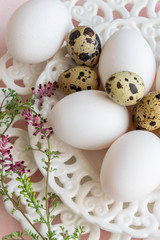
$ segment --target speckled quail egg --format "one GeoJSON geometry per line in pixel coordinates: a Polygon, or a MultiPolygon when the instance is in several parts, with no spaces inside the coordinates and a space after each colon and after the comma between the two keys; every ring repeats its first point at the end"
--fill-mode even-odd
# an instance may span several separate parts
{"type": "Polygon", "coordinates": [[[132,111],[132,120],[134,129],[139,130],[145,130],[145,129],[139,126],[136,119],[136,111],[137,109],[136,108],[138,104],[136,105],[135,105],[132,111]]]}
{"type": "Polygon", "coordinates": [[[85,66],[78,66],[69,69],[61,74],[59,77],[58,82],[60,88],[63,89],[66,94],[68,94],[83,90],[97,90],[99,86],[99,79],[97,74],[94,70],[89,67],[85,66]]]}
{"type": "Polygon", "coordinates": [[[141,130],[142,128],[151,131],[155,130],[159,128],[160,128],[160,92],[151,92],[149,93],[143,97],[143,99],[134,107],[133,112],[133,124],[135,121],[141,130]]]}
{"type": "Polygon", "coordinates": [[[105,87],[106,92],[109,98],[121,105],[128,106],[133,105],[137,103],[143,98],[145,91],[145,86],[143,81],[142,78],[135,73],[126,71],[121,71],[123,72],[119,72],[112,75],[110,77],[106,82],[105,87]]]}
{"type": "MultiPolygon", "coordinates": [[[[149,130],[147,129],[146,129],[138,125],[136,117],[136,113],[138,104],[136,105],[135,105],[132,111],[132,118],[133,128],[137,130],[149,130]]],[[[154,130],[153,128],[152,132],[155,134],[157,134],[159,130],[157,129],[154,130]]]]}
{"type": "Polygon", "coordinates": [[[94,30],[89,27],[85,26],[79,26],[75,28],[74,28],[69,34],[67,38],[67,49],[69,54],[74,61],[79,65],[83,65],[91,67],[94,67],[98,62],[101,50],[101,44],[100,39],[98,35],[94,30]]]}

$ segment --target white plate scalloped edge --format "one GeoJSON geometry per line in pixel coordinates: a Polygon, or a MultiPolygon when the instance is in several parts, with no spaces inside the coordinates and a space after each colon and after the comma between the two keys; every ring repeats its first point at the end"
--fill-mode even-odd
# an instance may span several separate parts
{"type": "MultiPolygon", "coordinates": [[[[90,224],[97,225],[106,230],[116,233],[114,236],[120,236],[119,233],[123,233],[135,237],[160,237],[159,227],[160,223],[159,209],[160,205],[160,195],[159,189],[150,194],[143,200],[130,203],[115,202],[105,196],[101,190],[98,173],[88,161],[82,152],[63,143],[54,136],[52,141],[53,145],[53,149],[61,152],[60,158],[55,161],[52,166],[57,167],[57,171],[50,177],[50,186],[62,199],[65,204],[75,213],[84,218],[90,224]]],[[[119,29],[124,28],[133,28],[141,32],[150,45],[155,55],[158,65],[160,58],[160,22],[159,13],[154,10],[159,1],[151,0],[131,1],[119,0],[111,1],[113,0],[104,1],[100,0],[84,1],[83,5],[79,6],[76,0],[70,1],[65,1],[71,16],[71,28],[73,27],[72,23],[72,19],[78,21],[82,25],[86,25],[90,26],[96,30],[100,37],[103,45],[110,35],[119,29]],[[139,17],[139,15],[144,8],[146,9],[149,19],[144,17],[139,17]],[[115,11],[121,15],[123,19],[117,19],[113,21],[115,11]],[[99,16],[98,11],[102,11],[103,16],[99,16]],[[127,10],[126,5],[131,7],[131,11],[127,10]]],[[[13,88],[22,94],[26,95],[30,93],[29,88],[35,84],[36,88],[40,83],[57,80],[59,74],[70,67],[74,66],[74,64],[67,54],[65,47],[50,61],[45,63],[34,65],[21,64],[14,60],[9,68],[6,63],[12,58],[7,52],[0,60],[0,77],[6,85],[13,88]],[[23,79],[24,87],[19,87],[17,82],[23,79]]],[[[64,95],[58,90],[54,96],[44,103],[43,109],[38,109],[45,117],[52,107],[64,95]]],[[[34,153],[35,160],[43,174],[44,174],[40,158],[40,154],[34,153]]],[[[32,138],[32,130],[30,127],[29,132],[31,142],[33,145],[42,141],[38,138],[32,138]]],[[[99,153],[102,157],[105,152],[99,153]]]]}

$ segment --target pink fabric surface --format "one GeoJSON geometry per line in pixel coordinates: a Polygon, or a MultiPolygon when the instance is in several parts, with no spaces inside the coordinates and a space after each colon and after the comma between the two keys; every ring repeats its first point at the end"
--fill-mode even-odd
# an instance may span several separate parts
{"type": "MultiPolygon", "coordinates": [[[[6,24],[9,18],[16,8],[22,4],[23,3],[27,1],[28,0],[0,0],[0,57],[6,52],[6,48],[4,35],[6,24]]],[[[3,201],[1,195],[0,197],[0,239],[7,234],[8,234],[14,231],[21,230],[22,230],[20,223],[13,218],[13,217],[8,214],[4,207],[3,201]]],[[[110,233],[109,233],[105,231],[101,231],[101,236],[100,240],[108,240],[109,238],[110,233]]],[[[88,238],[88,234],[81,239],[85,240],[88,238]]],[[[144,16],[145,14],[145,10],[143,14],[144,16]]]]}

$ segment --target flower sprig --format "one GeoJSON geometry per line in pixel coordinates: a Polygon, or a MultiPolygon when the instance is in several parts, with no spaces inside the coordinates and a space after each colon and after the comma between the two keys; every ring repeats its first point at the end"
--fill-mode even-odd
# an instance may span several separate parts
{"type": "MultiPolygon", "coordinates": [[[[1,89],[4,96],[0,106],[0,128],[3,130],[0,134],[0,193],[3,197],[5,201],[10,201],[13,206],[12,215],[15,211],[19,211],[30,225],[33,230],[25,229],[24,232],[17,231],[2,238],[3,239],[24,240],[26,235],[35,240],[41,239],[44,240],[57,240],[56,236],[56,232],[52,230],[52,223],[54,218],[53,211],[59,203],[56,194],[48,191],[49,173],[56,169],[51,169],[50,164],[51,160],[58,157],[58,153],[52,150],[50,144],[50,138],[53,133],[53,128],[46,126],[48,119],[44,119],[40,114],[35,112],[34,107],[35,101],[37,98],[42,106],[44,97],[51,97],[58,86],[55,81],[54,83],[49,82],[43,86],[41,84],[36,92],[32,87],[33,95],[27,101],[23,102],[20,96],[12,89],[1,89]],[[18,115],[23,116],[26,122],[26,124],[32,126],[35,130],[33,134],[36,137],[39,133],[42,140],[46,141],[47,145],[47,149],[43,150],[38,144],[34,148],[30,145],[25,149],[29,150],[42,152],[45,156],[41,160],[44,164],[44,168],[46,171],[45,193],[43,199],[38,199],[37,193],[33,190],[33,185],[28,175],[30,170],[26,168],[24,161],[14,161],[12,154],[13,147],[9,137],[6,133],[18,115]],[[8,187],[8,183],[7,179],[11,177],[14,173],[16,175],[16,179],[20,193],[19,197],[13,192],[9,194],[8,187]],[[35,218],[32,222],[21,206],[21,202],[22,198],[25,199],[27,206],[35,210],[35,218]],[[36,227],[34,223],[37,223],[46,224],[47,230],[45,237],[41,233],[36,227]]],[[[80,239],[82,234],[84,231],[83,227],[76,228],[74,234],[69,235],[68,231],[61,226],[61,231],[60,236],[65,240],[76,239],[80,239]]]]}
{"type": "Polygon", "coordinates": [[[37,91],[35,91],[35,88],[32,88],[33,95],[37,97],[39,100],[40,105],[42,106],[43,104],[43,97],[50,97],[55,94],[54,93],[54,92],[58,86],[57,82],[55,81],[54,83],[48,82],[48,83],[43,85],[43,86],[40,84],[37,91]]]}
{"type": "Polygon", "coordinates": [[[25,173],[30,172],[30,170],[26,170],[24,165],[24,161],[16,161],[14,164],[13,159],[11,152],[11,148],[12,150],[13,146],[7,146],[10,142],[10,137],[9,139],[8,135],[1,135],[0,138],[0,170],[1,172],[5,171],[6,173],[12,171],[10,172],[17,173],[19,176],[21,173],[25,173]]]}

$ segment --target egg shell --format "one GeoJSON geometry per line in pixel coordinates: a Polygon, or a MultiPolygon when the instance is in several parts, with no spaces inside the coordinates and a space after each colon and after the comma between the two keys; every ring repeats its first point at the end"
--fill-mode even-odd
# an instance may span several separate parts
{"type": "Polygon", "coordinates": [[[11,17],[7,25],[6,34],[6,42],[8,49],[10,53],[16,60],[27,63],[36,63],[44,61],[48,59],[54,55],[63,43],[65,36],[69,29],[69,14],[67,9],[61,1],[57,0],[30,0],[18,8],[11,17]]]}
{"type": "Polygon", "coordinates": [[[134,130],[123,135],[118,138],[111,146],[105,156],[101,168],[100,179],[103,191],[114,200],[119,201],[127,202],[137,200],[145,196],[151,192],[159,185],[160,181],[160,177],[159,173],[160,163],[159,159],[160,153],[160,141],[158,137],[154,134],[150,132],[143,130],[134,130]]]}
{"type": "MultiPolygon", "coordinates": [[[[136,104],[132,110],[132,118],[133,128],[137,130],[147,130],[149,129],[146,129],[140,126],[139,125],[137,122],[136,115],[136,111],[137,109],[136,108],[138,104],[137,105],[136,104]]],[[[153,129],[148,131],[153,131],[151,132],[157,135],[159,130],[159,129],[157,128],[158,129],[153,129]]]]}
{"type": "Polygon", "coordinates": [[[128,110],[123,106],[118,105],[112,101],[106,96],[105,92],[97,90],[92,90],[88,91],[83,91],[74,93],[69,95],[65,97],[56,104],[50,112],[48,117],[50,125],[53,127],[55,135],[65,142],[73,146],[81,149],[96,150],[106,148],[118,137],[122,134],[127,131],[129,124],[129,117],[128,110]]]}
{"type": "Polygon", "coordinates": [[[138,105],[135,105],[132,110],[132,121],[134,129],[139,130],[147,130],[143,128],[138,125],[136,118],[136,106],[138,105]]]}
{"type": "Polygon", "coordinates": [[[108,96],[110,98],[114,101],[121,105],[128,106],[133,105],[137,103],[143,98],[145,91],[145,86],[143,81],[141,77],[140,78],[137,74],[130,72],[123,71],[112,75],[111,76],[108,80],[105,85],[105,89],[108,96]]]}
{"type": "Polygon", "coordinates": [[[99,86],[99,78],[97,73],[89,67],[85,66],[76,66],[78,67],[71,68],[61,74],[58,79],[58,84],[61,89],[63,89],[66,94],[74,93],[75,92],[85,90],[89,90],[94,89],[92,90],[97,90],[99,86]]]}
{"type": "Polygon", "coordinates": [[[102,84],[105,89],[105,84],[108,79],[111,75],[122,71],[126,71],[133,72],[140,76],[143,80],[145,85],[145,94],[149,91],[153,83],[155,77],[156,69],[156,64],[154,55],[151,48],[147,42],[138,31],[131,29],[123,29],[114,33],[106,42],[102,50],[99,61],[99,74],[102,84]]]}
{"type": "Polygon", "coordinates": [[[68,52],[73,60],[79,65],[83,65],[91,67],[94,67],[98,62],[101,50],[101,44],[100,39],[98,35],[94,30],[89,27],[85,26],[79,26],[75,28],[69,33],[69,34],[67,38],[67,48],[68,52]]]}
{"type": "Polygon", "coordinates": [[[154,92],[151,92],[144,96],[144,98],[135,106],[133,111],[134,115],[134,120],[138,125],[141,128],[148,129],[146,130],[152,131],[157,129],[160,128],[160,92],[156,92],[158,91],[154,92]]]}

